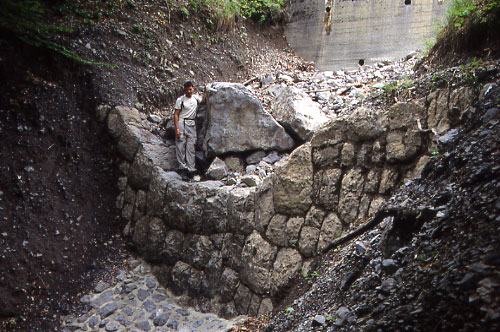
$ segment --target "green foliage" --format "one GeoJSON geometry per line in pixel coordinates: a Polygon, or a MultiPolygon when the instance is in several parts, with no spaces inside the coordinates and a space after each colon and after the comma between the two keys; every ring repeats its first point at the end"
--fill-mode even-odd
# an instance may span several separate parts
{"type": "Polygon", "coordinates": [[[392,82],[385,85],[381,88],[389,95],[393,95],[396,91],[403,90],[407,90],[411,87],[415,85],[413,81],[406,78],[403,79],[399,81],[396,81],[392,82]]]}
{"type": "Polygon", "coordinates": [[[461,27],[468,21],[479,23],[486,23],[492,15],[497,15],[500,10],[500,0],[452,0],[447,8],[446,19],[447,24],[459,28],[461,27]]]}
{"type": "Polygon", "coordinates": [[[283,0],[239,0],[240,12],[243,16],[250,18],[260,23],[263,23],[267,21],[273,21],[278,20],[283,11],[283,0]]]}
{"type": "Polygon", "coordinates": [[[225,27],[232,24],[238,16],[252,19],[260,23],[271,22],[278,20],[283,12],[283,0],[188,0],[188,3],[178,8],[187,16],[191,15],[191,11],[205,16],[206,22],[210,25],[216,25],[218,29],[225,27]]]}
{"type": "Polygon", "coordinates": [[[468,63],[463,65],[458,66],[464,72],[467,82],[473,87],[478,87],[479,85],[479,78],[477,74],[476,75],[476,70],[482,67],[483,63],[475,58],[471,58],[473,59],[468,63]]]}
{"type": "Polygon", "coordinates": [[[302,277],[303,277],[307,280],[309,284],[313,284],[312,283],[316,278],[320,276],[320,275],[317,271],[307,272],[304,266],[303,265],[301,273],[302,277]]]}
{"type": "Polygon", "coordinates": [[[53,41],[53,37],[58,34],[69,33],[73,30],[66,28],[52,25],[45,23],[45,18],[46,12],[45,8],[39,0],[0,0],[0,28],[11,33],[27,44],[37,47],[44,47],[54,51],[81,63],[99,65],[109,65],[98,62],[92,62],[84,59],[74,52],[67,49],[62,45],[53,41]]]}
{"type": "Polygon", "coordinates": [[[286,307],[288,308],[285,308],[285,311],[286,313],[290,313],[294,312],[294,308],[290,307],[286,307]]]}

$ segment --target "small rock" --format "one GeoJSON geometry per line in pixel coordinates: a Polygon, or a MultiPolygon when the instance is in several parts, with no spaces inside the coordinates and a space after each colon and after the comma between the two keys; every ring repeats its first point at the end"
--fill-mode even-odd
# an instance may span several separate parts
{"type": "Polygon", "coordinates": [[[166,300],[167,297],[165,295],[161,294],[154,294],[153,296],[153,300],[156,302],[160,302],[166,300]]]}
{"type": "Polygon", "coordinates": [[[85,303],[90,303],[91,299],[91,296],[89,295],[84,295],[80,300],[80,302],[85,303]]]}
{"type": "Polygon", "coordinates": [[[122,312],[128,316],[132,316],[133,314],[133,310],[131,308],[127,307],[126,307],[122,309],[122,312]]]}
{"type": "Polygon", "coordinates": [[[321,326],[325,325],[326,321],[326,318],[322,315],[317,315],[313,318],[312,325],[313,326],[321,326]]]}
{"type": "Polygon", "coordinates": [[[155,288],[157,286],[157,282],[153,279],[152,278],[148,278],[146,281],[146,284],[148,288],[155,288]]]}
{"type": "Polygon", "coordinates": [[[265,156],[266,158],[266,152],[264,151],[256,151],[250,155],[245,159],[247,164],[256,164],[260,162],[265,156]]]}
{"type": "Polygon", "coordinates": [[[382,268],[386,273],[391,274],[395,272],[398,268],[397,262],[392,259],[386,259],[382,261],[382,268]]]}
{"type": "Polygon", "coordinates": [[[139,329],[143,331],[149,331],[151,330],[151,326],[149,322],[147,321],[143,321],[135,323],[135,326],[139,329]]]}
{"type": "Polygon", "coordinates": [[[109,332],[117,331],[119,328],[119,324],[115,322],[111,322],[107,324],[106,325],[105,330],[109,332]]]}
{"type": "Polygon", "coordinates": [[[458,130],[456,129],[452,129],[438,139],[440,143],[445,144],[455,141],[458,135],[458,130]]]}
{"type": "Polygon", "coordinates": [[[108,324],[110,320],[108,319],[104,319],[106,320],[102,320],[99,324],[99,327],[102,328],[103,328],[108,324]]]}
{"type": "Polygon", "coordinates": [[[154,318],[153,324],[156,326],[162,326],[166,324],[171,314],[165,313],[159,316],[155,319],[154,318]]]}
{"type": "Polygon", "coordinates": [[[255,175],[245,175],[241,177],[240,182],[245,184],[245,185],[249,187],[256,187],[259,181],[259,177],[255,175]]]}
{"type": "Polygon", "coordinates": [[[254,174],[256,172],[257,168],[255,165],[248,165],[246,168],[245,173],[248,174],[254,174]]]}
{"type": "Polygon", "coordinates": [[[486,123],[494,119],[500,119],[500,109],[498,108],[492,108],[488,110],[487,110],[481,119],[483,123],[486,123]]]}
{"type": "Polygon", "coordinates": [[[381,286],[377,287],[377,290],[384,294],[389,294],[394,287],[395,287],[396,283],[395,279],[391,278],[388,278],[382,282],[381,286]]]}
{"type": "Polygon", "coordinates": [[[335,321],[335,325],[340,326],[344,325],[347,321],[351,313],[349,309],[345,307],[340,307],[337,311],[335,315],[337,318],[335,321]]]}
{"type": "Polygon", "coordinates": [[[277,151],[272,151],[266,156],[261,160],[265,162],[267,163],[272,164],[273,164],[281,159],[277,151]]]}
{"type": "Polygon", "coordinates": [[[171,328],[175,330],[177,330],[178,326],[179,325],[177,321],[172,321],[168,323],[167,326],[167,327],[171,328]]]}
{"type": "Polygon", "coordinates": [[[124,287],[123,292],[126,294],[128,294],[134,290],[138,288],[139,287],[135,284],[129,284],[124,287]]]}
{"type": "Polygon", "coordinates": [[[156,305],[151,301],[149,300],[144,302],[144,309],[145,307],[146,311],[151,312],[155,310],[156,309],[156,305]]]}
{"type": "Polygon", "coordinates": [[[92,316],[89,320],[88,324],[90,328],[93,328],[99,324],[100,320],[98,316],[97,315],[93,315],[95,316],[92,316]]]}
{"type": "Polygon", "coordinates": [[[187,310],[183,309],[179,309],[181,308],[177,309],[176,308],[176,312],[180,314],[185,317],[189,316],[189,312],[187,310]]]}
{"type": "Polygon", "coordinates": [[[102,293],[102,292],[110,287],[110,285],[106,282],[100,281],[94,288],[94,292],[98,293],[102,293]]]}
{"type": "Polygon", "coordinates": [[[227,176],[229,171],[229,169],[226,164],[222,160],[217,157],[215,159],[210,166],[206,173],[207,176],[212,179],[216,180],[220,180],[227,176]]]}
{"type": "Polygon", "coordinates": [[[359,241],[358,240],[355,244],[355,248],[357,256],[358,255],[363,255],[366,251],[367,250],[366,246],[363,242],[359,241]]]}
{"type": "Polygon", "coordinates": [[[112,302],[107,304],[98,311],[98,313],[101,317],[103,319],[114,313],[118,307],[118,304],[114,302],[112,302]]]}
{"type": "Polygon", "coordinates": [[[86,321],[89,317],[89,315],[87,314],[85,314],[83,315],[79,317],[78,317],[77,321],[80,323],[82,323],[86,321]]]}
{"type": "Polygon", "coordinates": [[[115,318],[115,320],[119,322],[120,324],[124,326],[128,326],[132,324],[132,322],[128,320],[123,316],[121,315],[117,315],[115,318]]]}
{"type": "Polygon", "coordinates": [[[113,295],[113,291],[111,290],[107,290],[99,295],[98,297],[93,300],[91,300],[91,306],[95,308],[100,308],[103,304],[112,300],[113,295]]]}
{"type": "Polygon", "coordinates": [[[148,120],[151,122],[158,124],[162,122],[162,118],[159,116],[153,114],[149,114],[148,116],[148,120]]]}
{"type": "Polygon", "coordinates": [[[137,293],[138,298],[140,301],[144,301],[150,294],[151,293],[147,290],[141,289],[139,289],[137,293]]]}

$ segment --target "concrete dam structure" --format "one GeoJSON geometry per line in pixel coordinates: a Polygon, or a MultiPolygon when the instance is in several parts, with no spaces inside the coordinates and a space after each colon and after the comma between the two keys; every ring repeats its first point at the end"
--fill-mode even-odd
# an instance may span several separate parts
{"type": "Polygon", "coordinates": [[[385,60],[396,60],[424,46],[426,40],[433,38],[433,29],[439,19],[445,12],[449,0],[291,0],[287,7],[287,13],[289,20],[286,29],[286,36],[290,45],[298,55],[308,60],[314,61],[317,68],[321,70],[335,70],[345,68],[352,68],[361,64],[370,64],[385,60]]]}

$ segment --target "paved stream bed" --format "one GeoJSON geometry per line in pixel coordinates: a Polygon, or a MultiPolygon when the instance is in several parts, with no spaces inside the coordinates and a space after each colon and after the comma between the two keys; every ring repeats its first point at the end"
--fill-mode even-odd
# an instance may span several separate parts
{"type": "Polygon", "coordinates": [[[191,332],[228,331],[242,319],[225,320],[213,314],[200,313],[190,308],[185,308],[176,304],[174,298],[158,282],[152,273],[149,265],[142,260],[130,259],[129,270],[120,270],[116,278],[109,282],[101,281],[94,288],[92,292],[83,296],[79,301],[90,304],[90,310],[85,310],[79,315],[69,315],[63,318],[61,330],[65,332],[96,331],[103,331],[110,332],[114,331],[133,332],[147,331],[151,332],[174,331],[191,332]]]}

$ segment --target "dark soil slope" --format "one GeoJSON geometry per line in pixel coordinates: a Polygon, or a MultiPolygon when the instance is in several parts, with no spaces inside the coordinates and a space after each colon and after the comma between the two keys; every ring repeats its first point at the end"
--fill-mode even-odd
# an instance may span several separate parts
{"type": "Polygon", "coordinates": [[[92,283],[106,265],[119,259],[122,240],[117,236],[120,230],[116,217],[114,202],[117,192],[117,166],[114,162],[113,146],[106,132],[94,117],[95,108],[94,89],[85,68],[74,64],[61,57],[3,39],[0,56],[0,75],[4,78],[0,88],[0,289],[0,315],[6,330],[51,330],[58,314],[67,312],[73,297],[92,283]]]}

